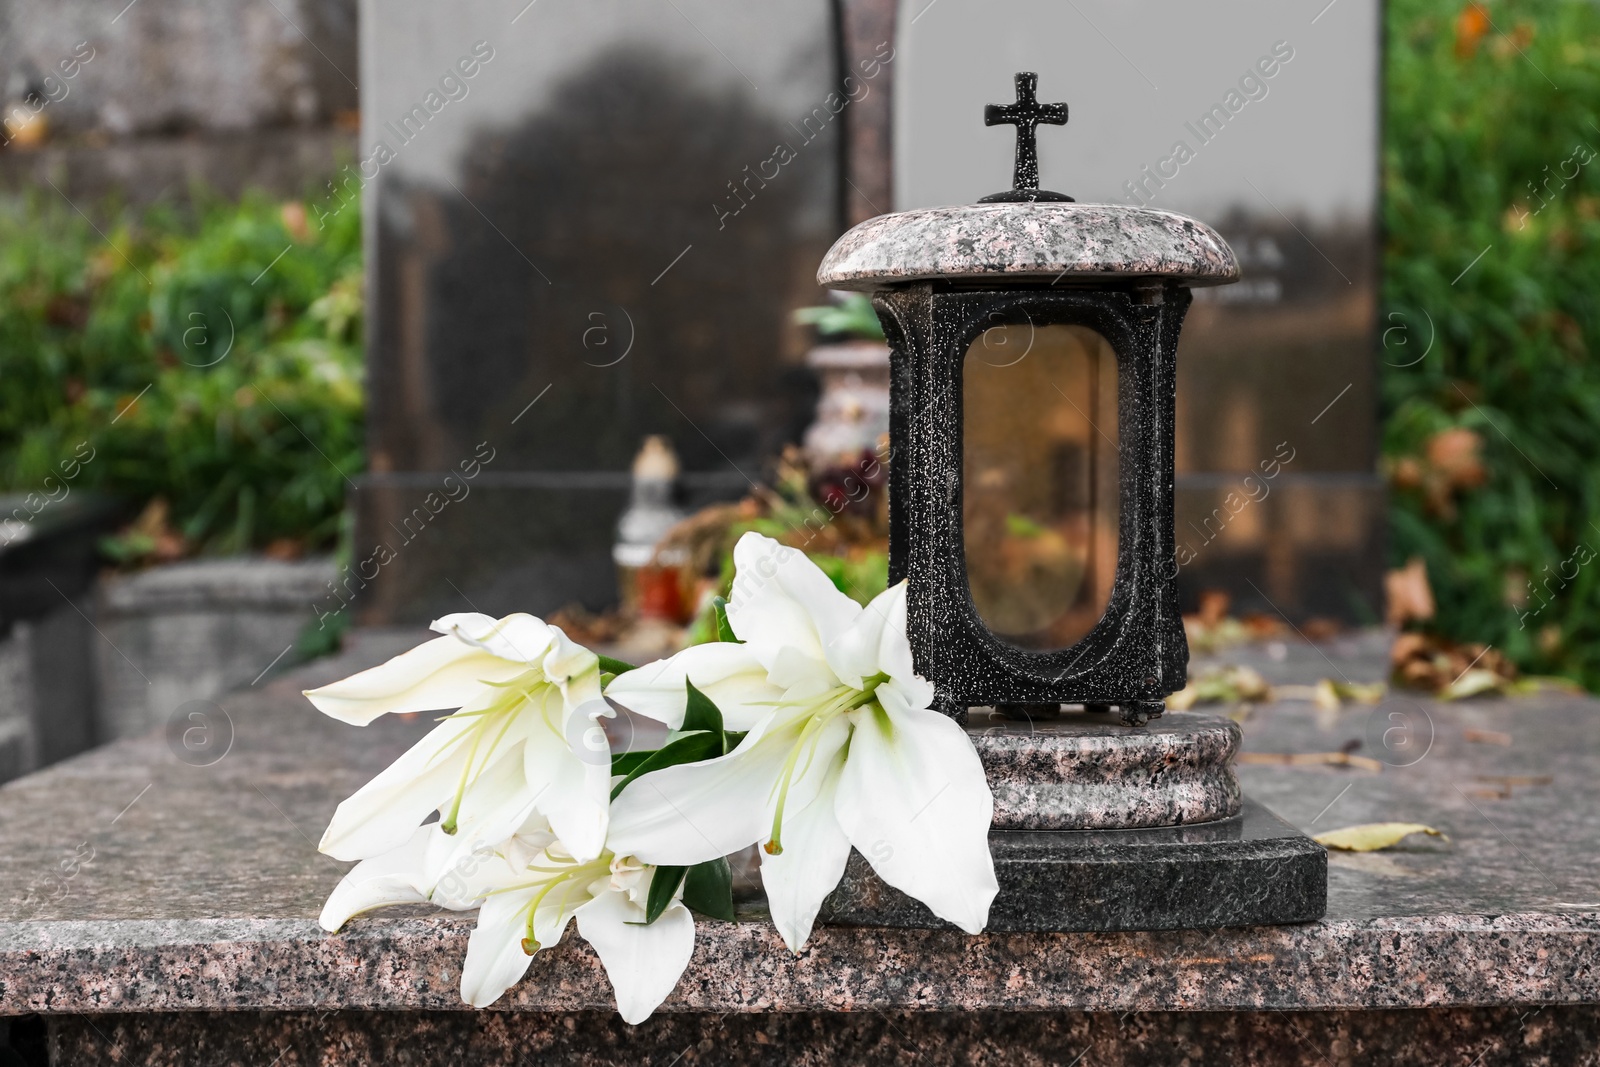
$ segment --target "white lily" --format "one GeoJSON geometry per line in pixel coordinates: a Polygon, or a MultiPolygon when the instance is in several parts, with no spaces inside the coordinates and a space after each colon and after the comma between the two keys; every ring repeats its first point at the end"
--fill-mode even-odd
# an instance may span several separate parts
{"type": "Polygon", "coordinates": [[[698,646],[620,676],[607,688],[612,700],[677,728],[685,715],[686,677],[722,709],[727,729],[750,731],[732,753],[708,761],[665,768],[636,778],[613,802],[608,847],[648,863],[689,866],[763,841],[762,872],[774,922],[791,950],[798,952],[808,938],[822,901],[839,882],[853,845],[884,881],[926,904],[934,914],[973,934],[983,929],[997,886],[987,840],[994,804],[980,762],[962,727],[930,709],[934,688],[915,672],[906,631],[905,583],[888,590],[863,608],[839,591],[803,553],[748,532],[735,547],[736,577],[727,620],[741,642],[698,646]]]}
{"type": "Polygon", "coordinates": [[[619,1013],[626,1022],[634,1025],[649,1017],[677,984],[693,953],[695,927],[693,917],[681,901],[682,886],[656,922],[645,924],[647,894],[657,869],[608,850],[588,862],[579,862],[557,841],[522,862],[515,858],[501,860],[501,885],[485,894],[463,966],[461,992],[463,999],[479,1008],[492,1004],[525,975],[535,951],[559,941],[570,921],[576,918],[580,935],[594,948],[612,986],[619,1013]]]}
{"type": "Polygon", "coordinates": [[[445,833],[436,822],[420,826],[405,843],[388,852],[360,861],[344,876],[329,897],[319,917],[319,924],[329,932],[338,932],[352,917],[386,906],[426,902],[452,910],[467,910],[478,906],[489,891],[508,881],[504,855],[519,852],[525,857],[555,841],[546,824],[537,814],[509,841],[492,845],[445,833]]]}
{"type": "Polygon", "coordinates": [[[427,902],[456,911],[479,907],[478,923],[470,937],[460,985],[463,999],[477,1007],[491,1005],[524,976],[536,950],[559,941],[572,919],[595,950],[612,985],[620,1015],[632,1025],[645,1020],[675,987],[692,956],[695,934],[693,917],[681,901],[683,886],[655,922],[645,925],[647,894],[656,868],[608,851],[581,863],[550,833],[547,821],[536,814],[509,838],[492,846],[479,844],[469,849],[460,836],[445,834],[437,823],[419,827],[409,840],[394,850],[356,864],[329,896],[319,920],[324,929],[336,933],[351,917],[383,906],[427,902]]]}
{"type": "Polygon", "coordinates": [[[459,709],[373,780],[339,806],[318,848],[341,860],[381,856],[411,841],[421,821],[437,809],[446,834],[465,828],[473,842],[496,842],[510,837],[534,811],[544,815],[575,856],[588,860],[599,856],[606,836],[611,751],[597,720],[614,714],[603,698],[598,658],[555,628],[528,614],[513,614],[499,620],[467,612],[438,619],[431,628],[445,634],[383,664],[305,694],[318,709],[342,721],[364,726],[384,714],[459,709]]]}

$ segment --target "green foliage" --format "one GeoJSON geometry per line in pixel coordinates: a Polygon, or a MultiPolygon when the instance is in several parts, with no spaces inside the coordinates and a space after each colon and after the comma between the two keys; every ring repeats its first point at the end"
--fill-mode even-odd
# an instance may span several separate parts
{"type": "Polygon", "coordinates": [[[741,643],[732,629],[727,616],[727,599],[722,596],[716,596],[712,598],[710,607],[715,623],[717,641],[731,643],[741,643]]]}
{"type": "Polygon", "coordinates": [[[731,867],[726,858],[720,858],[691,866],[687,871],[682,899],[685,905],[701,915],[730,922],[735,921],[732,893],[731,867]]]}
{"type": "Polygon", "coordinates": [[[888,556],[881,552],[867,552],[855,557],[845,557],[827,553],[808,553],[809,558],[822,570],[839,590],[864,605],[888,588],[888,556]]]}
{"type": "Polygon", "coordinates": [[[1600,687],[1600,569],[1570,562],[1579,546],[1600,547],[1600,365],[1600,42],[1600,8],[1587,4],[1500,1],[1478,10],[1451,0],[1394,0],[1388,6],[1388,107],[1384,156],[1386,259],[1383,390],[1386,461],[1395,484],[1391,515],[1394,562],[1422,555],[1438,602],[1437,626],[1449,637],[1492,643],[1526,670],[1567,675],[1600,687]],[[1453,427],[1471,430],[1482,439],[1482,482],[1428,495],[1416,473],[1429,470],[1429,441],[1453,427]],[[1540,586],[1540,597],[1526,599],[1529,579],[1540,586]]]}
{"type": "Polygon", "coordinates": [[[355,211],[340,212],[321,230],[306,224],[300,207],[248,196],[241,204],[202,204],[188,217],[169,210],[121,212],[97,227],[51,193],[0,202],[0,483],[0,489],[31,492],[62,471],[63,459],[94,453],[73,476],[72,489],[100,489],[141,506],[159,497],[168,503],[171,523],[192,549],[238,553],[282,538],[319,548],[338,537],[346,479],[362,470],[362,314],[360,220],[355,211]]]}
{"type": "Polygon", "coordinates": [[[679,886],[683,887],[682,902],[690,909],[704,916],[731,922],[735,920],[732,893],[731,868],[725,857],[690,866],[661,866],[656,868],[647,895],[646,924],[655,922],[670,904],[679,886]]]}
{"type": "Polygon", "coordinates": [[[636,753],[625,753],[613,757],[613,774],[623,774],[623,778],[612,787],[611,796],[613,800],[635,779],[650,772],[681,764],[698,762],[715,758],[725,754],[724,739],[721,732],[699,731],[683,735],[637,760],[628,759],[636,753]]]}
{"type": "Polygon", "coordinates": [[[823,337],[851,338],[882,341],[884,337],[882,327],[868,297],[860,293],[850,293],[838,303],[798,309],[794,313],[795,321],[803,325],[813,325],[823,337]]]}
{"type": "Polygon", "coordinates": [[[693,684],[692,680],[686,677],[686,709],[684,718],[680,728],[685,731],[709,731],[721,736],[724,729],[722,715],[716,704],[693,684]]]}

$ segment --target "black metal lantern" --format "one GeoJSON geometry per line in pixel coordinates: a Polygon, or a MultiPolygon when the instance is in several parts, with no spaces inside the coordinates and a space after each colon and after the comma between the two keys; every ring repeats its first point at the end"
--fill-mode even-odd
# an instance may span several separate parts
{"type": "Polygon", "coordinates": [[[909,578],[909,633],[917,667],[938,689],[941,710],[962,719],[968,706],[991,705],[1030,717],[1053,712],[1066,702],[1104,711],[1117,706],[1125,723],[1139,724],[1162,713],[1165,697],[1184,686],[1188,654],[1176,597],[1173,528],[1175,353],[1192,286],[1225,284],[1239,277],[1233,252],[1213,229],[1179,214],[1138,207],[1086,204],[1038,188],[1034,126],[1066,122],[1066,105],[1037,105],[1034,74],[1017,74],[1018,103],[988,108],[986,122],[1018,125],[1014,188],[974,204],[878,216],[844,234],[825,257],[817,277],[824,287],[870,291],[892,349],[891,581],[909,578]]]}

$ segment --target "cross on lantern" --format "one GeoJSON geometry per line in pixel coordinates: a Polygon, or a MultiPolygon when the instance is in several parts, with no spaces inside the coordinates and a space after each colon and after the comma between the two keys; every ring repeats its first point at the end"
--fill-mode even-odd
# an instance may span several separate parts
{"type": "Polygon", "coordinates": [[[1038,75],[1034,72],[1020,72],[1015,75],[1016,102],[1006,105],[987,104],[984,113],[985,125],[1013,124],[1016,128],[1016,140],[1013,192],[982,198],[986,202],[1005,200],[1072,200],[1067,196],[1038,190],[1039,174],[1035,127],[1039,124],[1065,125],[1069,119],[1067,103],[1039,104],[1036,99],[1038,75]]]}

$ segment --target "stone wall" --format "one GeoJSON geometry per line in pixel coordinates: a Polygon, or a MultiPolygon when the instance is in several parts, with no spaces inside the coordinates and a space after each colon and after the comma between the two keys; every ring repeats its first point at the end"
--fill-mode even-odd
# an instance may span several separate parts
{"type": "Polygon", "coordinates": [[[0,7],[0,99],[9,117],[20,107],[44,121],[41,144],[14,136],[0,153],[0,187],[42,186],[47,178],[69,197],[95,200],[114,190],[135,203],[182,195],[196,182],[228,196],[254,185],[279,193],[298,193],[333,170],[339,155],[353,155],[359,103],[355,0],[142,0],[104,4],[86,0],[16,0],[0,7]]]}
{"type": "Polygon", "coordinates": [[[97,740],[101,742],[138,735],[166,723],[190,702],[212,700],[230,690],[251,685],[271,671],[295,662],[294,646],[335,574],[333,562],[322,559],[290,563],[253,559],[225,559],[180,563],[101,581],[95,612],[102,640],[95,643],[96,673],[100,682],[97,740]]]}

